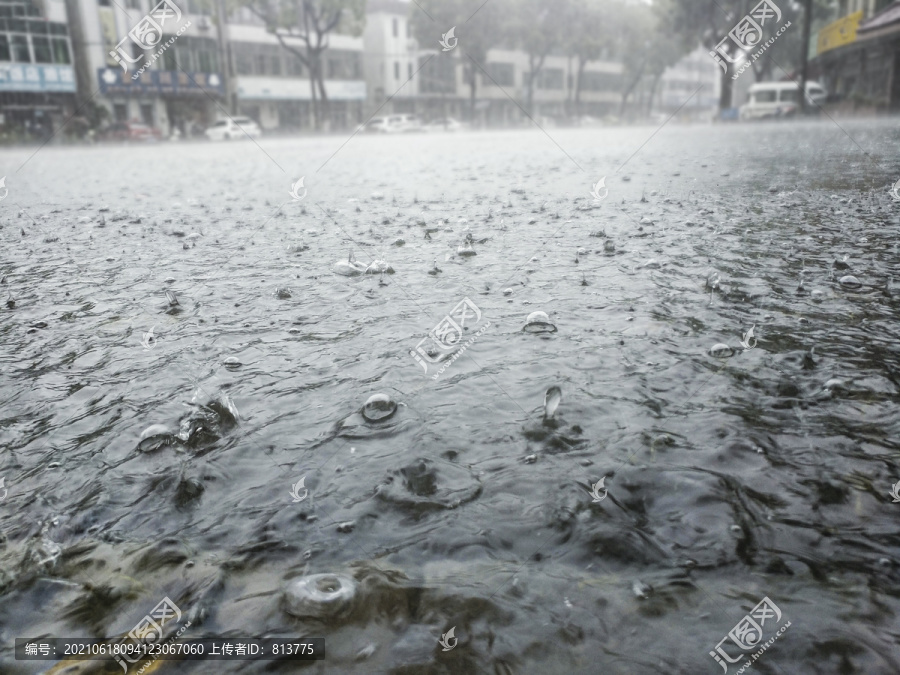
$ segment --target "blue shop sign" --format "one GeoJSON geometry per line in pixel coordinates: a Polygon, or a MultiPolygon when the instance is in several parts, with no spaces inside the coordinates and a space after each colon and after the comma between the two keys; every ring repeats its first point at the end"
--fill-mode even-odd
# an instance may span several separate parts
{"type": "Polygon", "coordinates": [[[73,68],[67,65],[47,65],[2,63],[0,67],[0,92],[49,92],[76,93],[76,86],[73,68]]]}
{"type": "Polygon", "coordinates": [[[199,96],[204,94],[225,96],[223,76],[217,73],[147,70],[133,80],[133,72],[125,72],[119,68],[102,68],[97,71],[102,94],[199,96]]]}

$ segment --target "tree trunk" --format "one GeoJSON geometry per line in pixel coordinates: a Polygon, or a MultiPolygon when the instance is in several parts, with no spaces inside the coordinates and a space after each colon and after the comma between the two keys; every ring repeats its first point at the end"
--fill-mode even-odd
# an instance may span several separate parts
{"type": "Polygon", "coordinates": [[[623,91],[622,96],[619,113],[619,117],[623,117],[626,109],[627,101],[629,97],[642,78],[646,64],[642,63],[635,77],[627,88],[623,91]]]}
{"type": "Polygon", "coordinates": [[[329,132],[332,121],[331,116],[330,106],[324,82],[324,71],[320,60],[318,71],[318,76],[317,78],[319,89],[321,104],[322,119],[327,122],[329,132]]]}
{"type": "Polygon", "coordinates": [[[316,72],[317,64],[310,54],[309,63],[309,75],[311,95],[311,106],[313,126],[314,130],[319,132],[320,126],[320,118],[318,105],[317,88],[317,77],[316,72]]]}
{"type": "Polygon", "coordinates": [[[473,127],[475,123],[475,114],[476,92],[477,85],[476,84],[476,76],[474,64],[469,66],[470,78],[469,84],[470,84],[470,117],[473,127]]]}
{"type": "Polygon", "coordinates": [[[731,108],[732,90],[732,81],[727,71],[722,72],[720,76],[721,82],[721,88],[719,106],[720,111],[731,108]]]}
{"type": "Polygon", "coordinates": [[[582,88],[582,78],[587,61],[584,57],[579,57],[579,62],[577,74],[577,79],[575,88],[574,101],[575,108],[577,116],[581,116],[581,105],[580,96],[582,88]]]}
{"type": "Polygon", "coordinates": [[[662,76],[662,71],[654,77],[651,88],[649,94],[646,112],[647,116],[648,116],[652,113],[653,101],[656,91],[662,76]]]}

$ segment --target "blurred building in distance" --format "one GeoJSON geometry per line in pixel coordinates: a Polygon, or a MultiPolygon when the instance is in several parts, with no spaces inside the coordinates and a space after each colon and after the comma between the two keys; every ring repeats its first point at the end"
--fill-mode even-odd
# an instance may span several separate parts
{"type": "MultiPolygon", "coordinates": [[[[498,48],[488,50],[486,62],[479,68],[466,59],[460,50],[442,48],[440,31],[436,30],[433,44],[421,45],[412,35],[409,19],[410,11],[419,11],[414,4],[404,0],[368,0],[364,37],[365,71],[368,98],[366,108],[367,116],[413,113],[425,121],[450,118],[469,121],[481,126],[510,126],[530,124],[525,111],[529,73],[528,57],[523,51],[498,48]],[[469,72],[475,68],[475,97],[473,105],[469,72]]],[[[577,62],[567,56],[549,55],[534,83],[532,116],[541,123],[572,123],[581,118],[600,118],[614,114],[619,106],[622,65],[609,59],[587,63],[579,81],[577,62]]]]}
{"type": "Polygon", "coordinates": [[[701,46],[664,71],[655,93],[653,109],[661,116],[667,117],[674,115],[677,120],[710,121],[718,112],[721,82],[720,71],[716,63],[709,58],[708,50],[701,46]]]}
{"type": "Polygon", "coordinates": [[[830,93],[830,105],[840,112],[900,112],[900,0],[840,0],[836,4],[834,20],[820,30],[815,38],[815,57],[811,63],[813,74],[830,93]]]}
{"type": "MultiPolygon", "coordinates": [[[[268,32],[262,20],[244,7],[236,11],[229,17],[227,28],[234,69],[234,88],[238,102],[238,112],[257,121],[264,130],[294,131],[311,128],[313,124],[312,109],[313,90],[309,70],[298,57],[279,43],[278,38],[268,32]]],[[[366,85],[363,75],[363,39],[332,32],[328,37],[328,49],[321,55],[325,90],[328,102],[328,116],[322,128],[347,129],[361,121],[362,107],[366,97],[366,85]]],[[[291,48],[304,53],[307,46],[300,38],[286,36],[285,41],[291,48]]]]}
{"type": "Polygon", "coordinates": [[[60,0],[33,2],[29,0],[0,0],[0,134],[11,139],[45,138],[52,135],[75,110],[76,81],[72,61],[72,51],[65,4],[60,0]]]}

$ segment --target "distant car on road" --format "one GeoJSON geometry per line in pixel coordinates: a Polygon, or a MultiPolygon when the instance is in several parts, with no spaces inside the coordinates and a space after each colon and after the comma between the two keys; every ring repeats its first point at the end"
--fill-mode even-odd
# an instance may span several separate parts
{"type": "Polygon", "coordinates": [[[464,128],[463,124],[452,118],[441,118],[432,121],[422,127],[425,132],[439,132],[443,131],[450,132],[455,132],[462,131],[464,128]]]}
{"type": "Polygon", "coordinates": [[[210,140],[217,141],[248,138],[248,136],[252,139],[259,138],[262,134],[261,130],[258,124],[250,118],[244,117],[237,117],[235,118],[223,119],[218,121],[210,127],[205,130],[206,137],[210,140]]]}
{"type": "MultiPolygon", "coordinates": [[[[751,85],[748,91],[748,101],[740,109],[740,120],[748,120],[772,118],[793,116],[799,110],[799,84],[792,82],[766,82],[751,85]]],[[[806,85],[806,91],[807,99],[812,102],[813,109],[817,110],[816,105],[820,105],[827,99],[827,93],[823,86],[816,82],[808,81],[806,85]]]]}
{"type": "Polygon", "coordinates": [[[106,130],[102,132],[102,140],[125,142],[123,141],[135,141],[150,142],[162,140],[162,132],[158,129],[142,123],[133,121],[131,122],[116,122],[111,124],[106,130]]]}
{"type": "Polygon", "coordinates": [[[421,122],[417,116],[412,114],[397,114],[384,117],[372,118],[362,129],[369,133],[406,133],[422,131],[423,129],[421,122]]]}

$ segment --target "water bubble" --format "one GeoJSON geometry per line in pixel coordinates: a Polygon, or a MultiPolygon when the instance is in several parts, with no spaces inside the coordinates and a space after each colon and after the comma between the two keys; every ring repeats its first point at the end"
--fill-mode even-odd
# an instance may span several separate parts
{"type": "Polygon", "coordinates": [[[526,323],[522,330],[531,333],[557,332],[557,327],[551,323],[547,314],[542,311],[534,311],[526,318],[526,323]]]}
{"type": "Polygon", "coordinates": [[[469,241],[465,241],[462,245],[458,246],[457,255],[464,257],[468,257],[476,255],[476,252],[469,241]]]}
{"type": "Polygon", "coordinates": [[[504,290],[503,293],[504,296],[508,296],[512,294],[512,288],[508,288],[504,290]]]}
{"type": "Polygon", "coordinates": [[[227,369],[232,370],[236,369],[242,366],[242,363],[237,357],[231,356],[224,360],[223,364],[227,369]]]}
{"type": "Polygon", "coordinates": [[[351,252],[346,260],[340,260],[335,263],[333,267],[333,272],[343,276],[357,276],[366,271],[366,267],[364,264],[357,261],[351,252]]]}
{"type": "Polygon", "coordinates": [[[861,283],[855,276],[847,275],[840,278],[839,282],[844,288],[853,289],[857,289],[861,287],[861,283]]]}
{"type": "Polygon", "coordinates": [[[604,243],[604,252],[609,253],[611,253],[615,251],[615,245],[613,241],[611,240],[606,240],[604,243]]]}
{"type": "Polygon", "coordinates": [[[547,420],[552,419],[561,401],[561,389],[557,386],[552,386],[545,391],[544,406],[544,419],[547,420]]]}
{"type": "Polygon", "coordinates": [[[374,260],[365,270],[365,274],[380,274],[385,273],[390,274],[394,274],[394,270],[390,264],[383,260],[374,260]]]}
{"type": "Polygon", "coordinates": [[[718,358],[727,358],[733,356],[735,352],[735,350],[726,344],[722,343],[718,343],[709,349],[709,355],[718,358]]]}
{"type": "Polygon", "coordinates": [[[146,428],[141,434],[138,446],[138,452],[152,452],[168,445],[173,445],[176,441],[175,436],[170,428],[162,424],[155,424],[146,428]]]}
{"type": "Polygon", "coordinates": [[[379,393],[369,397],[361,411],[362,416],[369,422],[379,422],[387,419],[394,415],[397,409],[397,404],[387,394],[379,393]]]}
{"type": "Polygon", "coordinates": [[[277,288],[275,292],[275,297],[279,299],[290,299],[292,296],[288,288],[277,288]]]}
{"type": "Polygon", "coordinates": [[[642,582],[642,581],[638,579],[633,582],[632,586],[632,590],[634,594],[637,598],[642,599],[646,598],[652,591],[652,587],[642,582]]]}
{"type": "Polygon", "coordinates": [[[325,619],[337,617],[351,608],[357,594],[357,583],[349,576],[325,573],[305,576],[290,584],[284,594],[286,609],[289,614],[302,618],[325,619]]]}

